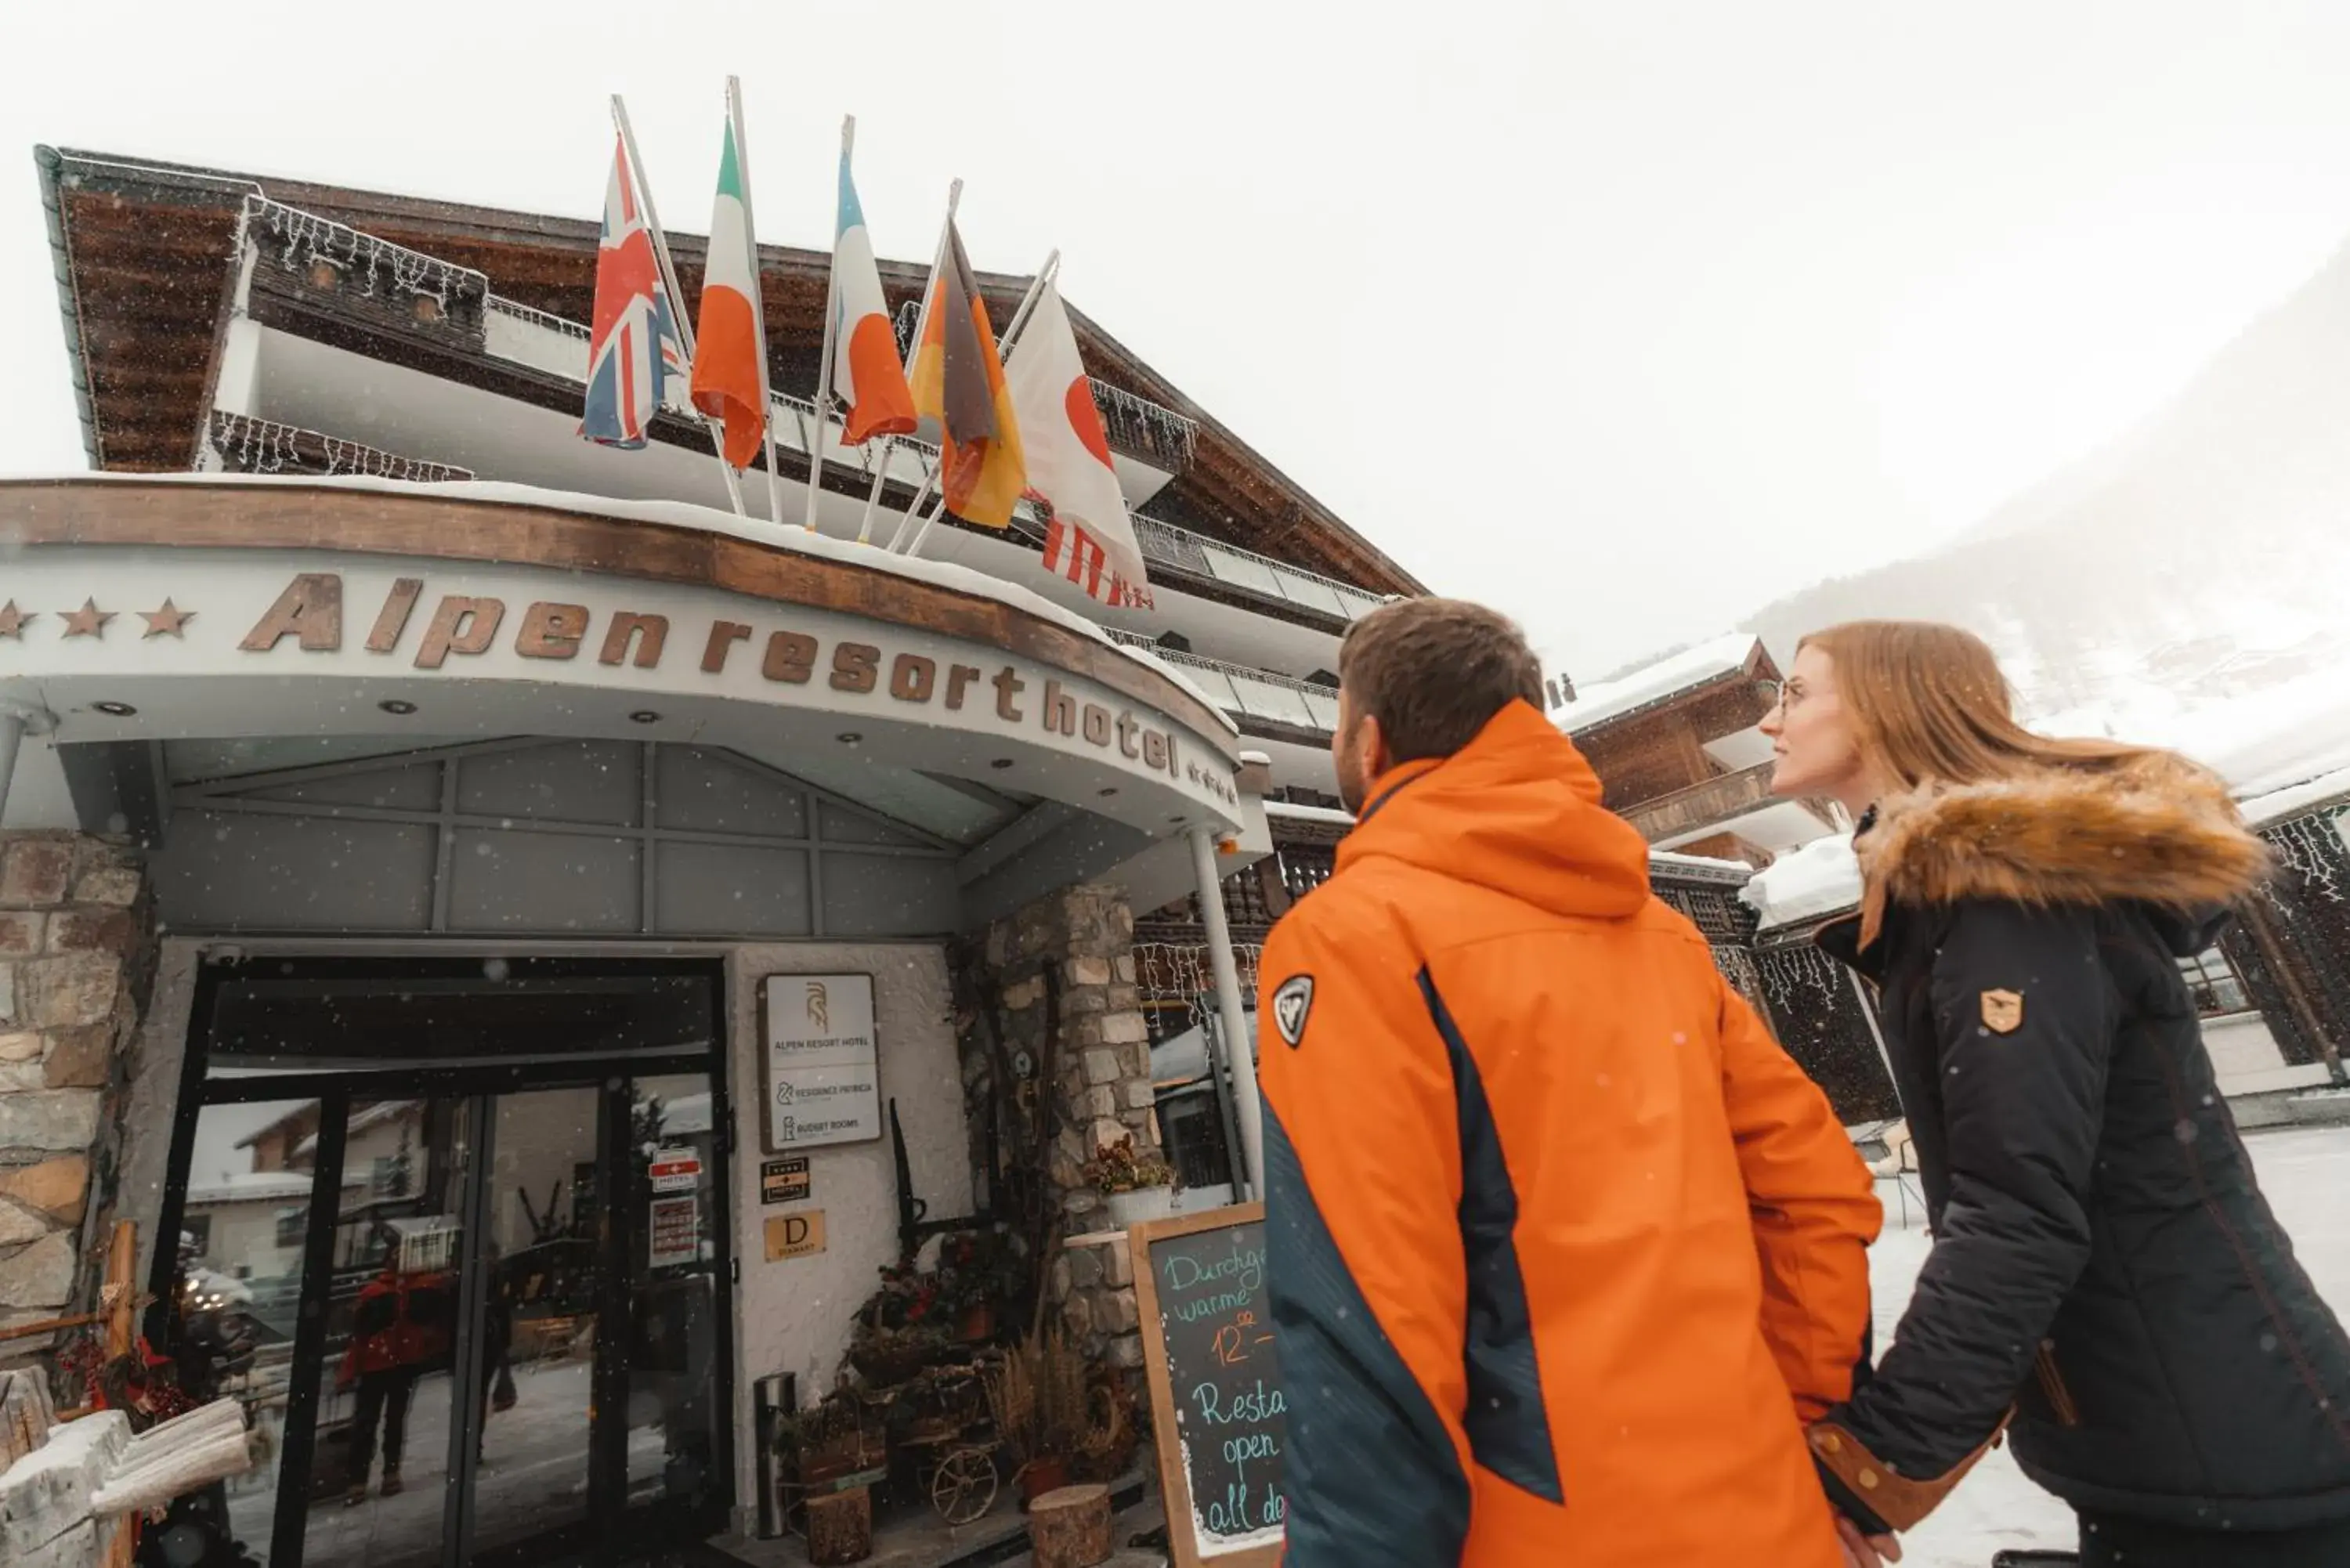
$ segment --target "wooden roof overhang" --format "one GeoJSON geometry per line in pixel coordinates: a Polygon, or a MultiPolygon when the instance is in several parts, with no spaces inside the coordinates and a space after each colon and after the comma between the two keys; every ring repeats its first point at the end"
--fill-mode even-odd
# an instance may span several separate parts
{"type": "MultiPolygon", "coordinates": [[[[261,182],[231,172],[42,147],[36,153],[87,449],[95,466],[116,472],[186,471],[197,451],[239,216],[247,196],[259,194],[487,276],[501,296],[579,322],[591,317],[598,234],[595,223],[287,181],[261,182]]],[[[1191,462],[1161,491],[1152,510],[1170,523],[1328,575],[1375,594],[1424,594],[1424,587],[1072,306],[1070,313],[1093,379],[1185,416],[1197,425],[1191,462]]],[[[816,382],[829,254],[766,244],[760,249],[774,386],[806,397],[816,382]]],[[[981,286],[1000,329],[1025,291],[1027,278],[982,273],[981,286]]],[[[684,293],[698,296],[706,242],[674,232],[671,237],[684,293]]],[[[893,307],[920,295],[926,266],[882,262],[882,279],[893,307]]]]}

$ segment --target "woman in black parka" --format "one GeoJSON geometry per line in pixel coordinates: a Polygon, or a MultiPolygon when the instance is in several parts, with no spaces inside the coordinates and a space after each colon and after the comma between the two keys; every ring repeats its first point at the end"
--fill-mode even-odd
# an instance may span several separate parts
{"type": "Polygon", "coordinates": [[[2209,948],[2231,906],[2252,895],[2268,865],[2218,777],[2171,753],[2033,735],[2012,719],[2009,691],[1987,647],[1963,630],[1877,621],[1836,628],[1804,641],[1763,730],[1774,741],[1778,794],[1840,799],[1856,816],[1865,891],[1861,915],[1823,931],[1820,944],[1877,985],[1887,1047],[1920,1165],[1934,1244],[1892,1345],[1853,1397],[1811,1434],[1825,1483],[1850,1521],[1846,1547],[1862,1564],[1929,1511],[2003,1429],[2023,1470],[2081,1515],[2083,1562],[2149,1568],[2350,1567],[2350,1341],[2294,1258],[2219,1091],[2178,960],[2209,948]]]}

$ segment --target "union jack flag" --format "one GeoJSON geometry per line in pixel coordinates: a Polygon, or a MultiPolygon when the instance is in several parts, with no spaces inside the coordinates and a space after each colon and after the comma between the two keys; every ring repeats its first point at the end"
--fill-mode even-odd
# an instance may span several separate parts
{"type": "Polygon", "coordinates": [[[687,374],[684,352],[653,248],[652,237],[623,143],[617,143],[601,227],[585,410],[579,433],[589,441],[628,450],[645,446],[653,413],[661,405],[666,378],[687,374]]]}

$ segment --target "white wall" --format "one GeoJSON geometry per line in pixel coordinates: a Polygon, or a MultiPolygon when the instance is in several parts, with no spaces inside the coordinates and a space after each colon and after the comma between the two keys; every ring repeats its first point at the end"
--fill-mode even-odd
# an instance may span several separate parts
{"type": "Polygon", "coordinates": [[[894,1096],[904,1133],[914,1196],[928,1202],[929,1219],[949,1219],[970,1214],[972,1199],[970,1143],[943,950],[938,947],[811,943],[739,948],[730,957],[733,1097],[739,1136],[734,1161],[736,1238],[743,1282],[736,1293],[735,1428],[738,1436],[738,1504],[755,1507],[755,1437],[751,1427],[754,1380],[775,1373],[795,1373],[803,1404],[828,1390],[848,1345],[854,1313],[879,1285],[879,1268],[897,1261],[898,1192],[886,1110],[894,1096]],[[809,1150],[811,1195],[807,1203],[767,1208],[760,1202],[760,1167],[764,1160],[762,1071],[758,1015],[759,982],[773,974],[872,973],[884,1136],[875,1142],[809,1150]],[[827,1251],[777,1263],[765,1261],[764,1223],[771,1217],[810,1209],[825,1212],[827,1251]]]}
{"type": "Polygon", "coordinates": [[[283,1209],[305,1205],[299,1198],[262,1200],[248,1199],[215,1204],[188,1204],[187,1213],[192,1216],[210,1216],[211,1225],[202,1262],[221,1274],[234,1275],[241,1265],[256,1280],[278,1279],[298,1266],[299,1248],[280,1248],[276,1237],[276,1217],[283,1209]]]}

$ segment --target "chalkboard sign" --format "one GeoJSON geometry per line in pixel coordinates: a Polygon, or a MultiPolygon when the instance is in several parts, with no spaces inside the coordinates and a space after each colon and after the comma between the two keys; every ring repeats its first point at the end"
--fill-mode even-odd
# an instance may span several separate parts
{"type": "Polygon", "coordinates": [[[1270,1568],[1280,1557],[1284,1512],[1285,1402],[1265,1287],[1264,1205],[1255,1202],[1136,1225],[1129,1233],[1170,1544],[1176,1568],[1270,1568]]]}

